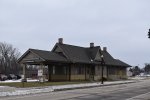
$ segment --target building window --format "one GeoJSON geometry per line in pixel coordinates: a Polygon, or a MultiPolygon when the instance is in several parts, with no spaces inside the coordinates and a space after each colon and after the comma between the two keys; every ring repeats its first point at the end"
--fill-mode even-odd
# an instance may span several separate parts
{"type": "Polygon", "coordinates": [[[67,66],[53,66],[53,75],[66,75],[67,73],[67,66]]]}
{"type": "Polygon", "coordinates": [[[53,75],[55,75],[55,66],[53,66],[53,75]]]}
{"type": "Polygon", "coordinates": [[[80,65],[74,65],[71,70],[72,70],[72,74],[75,75],[83,75],[85,71],[85,67],[80,65]]]}
{"type": "Polygon", "coordinates": [[[109,74],[111,75],[115,75],[116,74],[116,70],[118,70],[114,67],[110,66],[108,69],[109,74]]]}
{"type": "Polygon", "coordinates": [[[80,74],[78,75],[84,74],[84,67],[80,66],[78,66],[76,67],[77,73],[75,74],[80,74]]]}
{"type": "Polygon", "coordinates": [[[65,65],[63,68],[63,74],[65,74],[66,76],[67,72],[67,67],[65,65]]]}

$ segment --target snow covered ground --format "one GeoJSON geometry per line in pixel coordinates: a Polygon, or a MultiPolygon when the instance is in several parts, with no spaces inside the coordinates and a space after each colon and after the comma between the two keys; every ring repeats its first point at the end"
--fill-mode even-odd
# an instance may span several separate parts
{"type": "Polygon", "coordinates": [[[0,97],[7,96],[11,96],[24,95],[32,94],[41,93],[47,92],[51,92],[54,90],[50,87],[46,87],[48,88],[37,89],[39,88],[35,89],[37,88],[33,89],[15,89],[14,91],[0,92],[0,97]]]}
{"type": "Polygon", "coordinates": [[[142,80],[150,78],[150,77],[137,76],[133,77],[129,77],[128,79],[135,80],[142,80]]]}
{"type": "MultiPolygon", "coordinates": [[[[8,83],[17,82],[21,82],[22,79],[18,79],[20,80],[10,80],[0,81],[0,83],[8,83]]],[[[35,79],[27,79],[27,82],[37,82],[39,80],[35,79]]]]}
{"type": "Polygon", "coordinates": [[[67,85],[51,86],[42,87],[28,88],[17,88],[5,86],[0,86],[0,97],[5,96],[10,96],[25,95],[32,94],[43,93],[55,91],[62,90],[70,89],[79,88],[91,87],[100,86],[110,85],[119,84],[124,84],[133,82],[135,81],[115,81],[113,82],[106,82],[103,84],[102,84],[99,82],[92,83],[76,84],[67,85]]]}

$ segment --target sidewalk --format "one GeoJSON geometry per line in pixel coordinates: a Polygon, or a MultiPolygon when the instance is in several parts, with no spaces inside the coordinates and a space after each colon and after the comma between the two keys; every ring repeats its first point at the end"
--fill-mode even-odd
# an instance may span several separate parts
{"type": "Polygon", "coordinates": [[[104,84],[102,84],[99,82],[90,83],[78,84],[65,85],[53,86],[40,87],[26,88],[17,88],[5,86],[0,86],[0,97],[9,96],[25,95],[31,94],[44,93],[56,91],[67,90],[71,89],[86,88],[92,87],[105,86],[114,85],[123,84],[134,83],[138,81],[136,80],[131,80],[127,81],[118,81],[108,82],[104,82],[104,84]]]}

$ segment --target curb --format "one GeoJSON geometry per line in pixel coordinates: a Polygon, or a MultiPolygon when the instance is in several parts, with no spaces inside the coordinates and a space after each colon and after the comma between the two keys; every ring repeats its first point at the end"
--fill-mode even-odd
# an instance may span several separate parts
{"type": "Polygon", "coordinates": [[[63,91],[72,90],[77,89],[81,89],[92,88],[97,87],[110,86],[115,85],[126,84],[135,83],[139,81],[131,81],[133,82],[128,82],[120,83],[106,84],[99,84],[94,86],[90,86],[78,87],[69,88],[57,89],[53,89],[54,91],[52,92],[63,91]]]}

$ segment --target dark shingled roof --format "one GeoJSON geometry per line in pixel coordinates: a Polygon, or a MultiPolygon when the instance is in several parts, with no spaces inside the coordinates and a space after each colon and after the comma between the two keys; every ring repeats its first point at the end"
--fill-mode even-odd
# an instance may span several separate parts
{"type": "Polygon", "coordinates": [[[62,49],[63,51],[67,56],[69,60],[75,63],[75,62],[84,63],[94,63],[92,62],[91,61],[92,59],[93,61],[100,47],[87,48],[76,46],[65,44],[61,44],[57,43],[56,45],[62,49]]]}
{"type": "Polygon", "coordinates": [[[118,66],[131,67],[131,65],[129,65],[122,61],[118,59],[115,59],[118,65],[118,66]]]}
{"type": "Polygon", "coordinates": [[[47,61],[62,61],[66,62],[67,60],[65,57],[61,56],[58,54],[53,52],[42,50],[33,49],[29,49],[29,51],[33,52],[42,58],[47,61]]]}
{"type": "MultiPolygon", "coordinates": [[[[106,65],[115,66],[129,67],[131,66],[117,59],[114,59],[106,50],[102,51],[100,48],[100,46],[90,47],[86,48],[88,47],[82,47],[71,45],[66,44],[56,43],[55,47],[53,48],[58,47],[62,50],[63,54],[61,53],[55,52],[55,49],[54,49],[51,51],[40,50],[34,49],[30,49],[26,52],[30,52],[29,51],[34,53],[46,61],[66,62],[74,63],[78,63],[93,64],[100,64],[101,62],[101,57],[98,57],[98,61],[96,58],[95,60],[97,53],[98,55],[98,51],[99,52],[101,56],[103,53],[105,63],[106,65]]],[[[20,61],[26,54],[26,53],[18,60],[20,61]]]]}
{"type": "Polygon", "coordinates": [[[127,64],[120,60],[116,59],[115,59],[106,51],[102,51],[103,57],[104,55],[104,60],[106,65],[117,66],[127,67],[131,67],[131,66],[127,64]]]}
{"type": "Polygon", "coordinates": [[[97,47],[87,48],[86,48],[88,56],[89,54],[90,59],[94,60],[97,54],[100,49],[100,46],[95,46],[97,47]]]}
{"type": "Polygon", "coordinates": [[[101,51],[104,57],[104,60],[105,64],[110,65],[114,65],[115,64],[114,60],[115,61],[113,57],[106,51],[101,51]]]}

